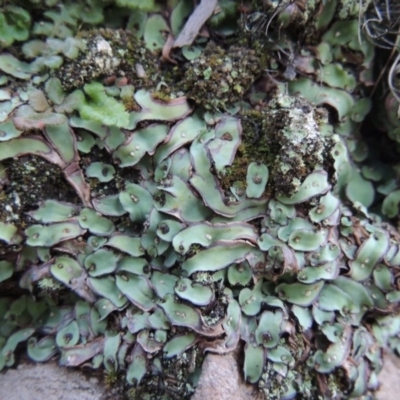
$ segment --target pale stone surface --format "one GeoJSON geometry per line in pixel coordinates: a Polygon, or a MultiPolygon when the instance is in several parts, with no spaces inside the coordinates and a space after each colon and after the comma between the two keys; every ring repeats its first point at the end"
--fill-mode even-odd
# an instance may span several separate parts
{"type": "MultiPolygon", "coordinates": [[[[109,397],[97,378],[89,378],[78,371],[58,367],[54,362],[45,364],[22,364],[16,369],[11,369],[6,372],[0,373],[0,400],[103,400],[109,397]]],[[[202,375],[197,389],[191,400],[253,400],[257,398],[255,388],[243,382],[235,353],[223,355],[208,354],[204,362],[202,375]]],[[[393,355],[387,354],[384,359],[384,368],[380,375],[382,384],[377,396],[377,400],[398,400],[400,391],[400,358],[393,355]]],[[[115,396],[111,396],[112,400],[118,400],[115,396]]]]}
{"type": "Polygon", "coordinates": [[[384,358],[384,367],[379,376],[379,379],[381,383],[381,386],[377,394],[377,400],[398,400],[400,397],[400,358],[392,354],[386,354],[384,358]]]}
{"type": "Polygon", "coordinates": [[[12,369],[0,374],[0,400],[100,400],[106,390],[100,384],[97,378],[86,378],[81,372],[59,367],[56,363],[48,363],[46,364],[22,364],[16,369],[12,369]]]}
{"type": "Polygon", "coordinates": [[[253,386],[245,383],[241,377],[238,364],[234,353],[230,353],[225,355],[208,354],[204,360],[202,372],[197,389],[191,400],[254,400],[256,397],[256,392],[253,386]]]}
{"type": "MultiPolygon", "coordinates": [[[[251,386],[244,383],[240,377],[237,362],[231,353],[225,356],[213,355],[208,355],[204,363],[203,373],[200,379],[199,385],[192,400],[223,400],[227,399],[240,400],[251,400],[255,398],[255,393],[251,386]]],[[[400,396],[400,358],[392,354],[385,354],[384,359],[384,367],[379,376],[381,386],[377,394],[377,400],[399,400],[400,396]]]]}
{"type": "MultiPolygon", "coordinates": [[[[191,400],[223,400],[227,399],[240,400],[250,400],[255,399],[255,392],[250,385],[246,385],[241,378],[236,359],[230,354],[222,356],[216,355],[208,355],[204,363],[203,372],[197,389],[195,394],[191,400]]],[[[384,359],[384,367],[379,376],[381,386],[377,394],[377,400],[399,400],[400,396],[400,358],[392,354],[385,354],[384,359]]]]}

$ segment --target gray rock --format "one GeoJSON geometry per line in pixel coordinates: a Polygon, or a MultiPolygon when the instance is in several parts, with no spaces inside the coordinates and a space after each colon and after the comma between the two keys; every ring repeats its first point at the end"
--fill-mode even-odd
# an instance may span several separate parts
{"type": "Polygon", "coordinates": [[[0,374],[0,400],[100,400],[106,391],[97,378],[86,378],[80,371],[63,368],[54,363],[48,363],[44,364],[22,364],[16,369],[10,369],[5,372],[0,374]]]}
{"type": "MultiPolygon", "coordinates": [[[[16,369],[11,369],[0,374],[0,400],[102,400],[111,398],[97,377],[88,378],[78,370],[73,370],[60,367],[55,363],[39,364],[23,363],[16,369]]],[[[247,384],[243,381],[236,352],[224,355],[208,354],[205,359],[203,366],[203,371],[196,391],[191,400],[253,400],[257,398],[257,393],[252,385],[247,384]]],[[[387,353],[384,358],[384,367],[380,375],[381,387],[377,394],[377,400],[397,400],[400,392],[400,358],[387,353]]],[[[118,400],[116,396],[112,396],[112,400],[118,400]]]]}
{"type": "MultiPolygon", "coordinates": [[[[200,378],[199,384],[191,400],[224,400],[228,399],[237,400],[253,400],[257,398],[254,388],[244,382],[239,369],[237,359],[233,353],[225,355],[215,355],[211,354],[207,355],[203,365],[203,372],[200,378]]],[[[381,386],[376,395],[376,400],[398,400],[400,391],[400,358],[392,354],[388,353],[384,355],[384,366],[379,376],[381,386]]]]}
{"type": "Polygon", "coordinates": [[[381,386],[377,394],[377,400],[398,400],[400,391],[400,358],[392,354],[388,353],[384,355],[384,366],[379,376],[379,379],[381,383],[381,386]]]}
{"type": "Polygon", "coordinates": [[[205,359],[203,364],[202,373],[196,391],[191,400],[254,400],[257,394],[254,387],[244,382],[239,367],[237,359],[237,352],[233,352],[224,355],[208,354],[205,359]]]}

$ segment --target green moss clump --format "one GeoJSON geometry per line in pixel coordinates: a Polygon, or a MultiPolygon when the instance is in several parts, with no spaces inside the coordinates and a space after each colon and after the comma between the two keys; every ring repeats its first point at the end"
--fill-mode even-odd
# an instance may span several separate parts
{"type": "MultiPolygon", "coordinates": [[[[271,148],[268,138],[265,134],[267,127],[266,108],[259,110],[242,111],[242,132],[243,130],[242,142],[238,148],[235,158],[231,166],[225,168],[224,173],[220,178],[220,184],[224,191],[228,192],[231,187],[235,186],[237,191],[245,191],[246,185],[246,180],[247,168],[251,162],[257,162],[264,163],[268,165],[272,165],[275,158],[274,152],[275,148],[271,148]]],[[[267,185],[267,193],[271,190],[267,185]]]]}
{"type": "Polygon", "coordinates": [[[175,357],[169,358],[165,357],[155,358],[153,362],[154,368],[161,367],[163,372],[161,375],[146,375],[140,383],[135,387],[125,390],[125,400],[132,400],[152,399],[156,400],[169,399],[187,399],[192,396],[196,385],[200,376],[201,368],[204,359],[204,355],[197,345],[175,357]]]}
{"type": "Polygon", "coordinates": [[[133,32],[120,30],[102,29],[85,32],[81,32],[78,36],[86,42],[86,50],[80,52],[77,58],[71,59],[65,59],[63,64],[54,74],[61,82],[64,89],[68,91],[82,86],[96,79],[111,76],[116,76],[125,77],[132,83],[139,86],[145,86],[158,77],[158,63],[157,58],[154,54],[147,50],[141,40],[137,38],[133,32]]]}
{"type": "Polygon", "coordinates": [[[119,103],[116,99],[106,94],[104,86],[97,82],[85,84],[84,89],[85,93],[91,100],[85,99],[82,95],[82,101],[80,106],[78,107],[81,117],[87,120],[92,120],[108,126],[114,126],[123,127],[129,124],[129,115],[125,108],[124,104],[119,103]]]}
{"type": "Polygon", "coordinates": [[[44,278],[38,281],[37,285],[39,289],[42,293],[50,295],[54,295],[56,296],[60,291],[64,289],[64,288],[62,284],[51,277],[44,277],[44,278]]]}
{"type": "Polygon", "coordinates": [[[246,92],[262,71],[260,59],[256,55],[254,50],[235,46],[231,46],[227,51],[212,42],[207,45],[201,56],[187,64],[182,83],[181,88],[187,95],[191,99],[197,104],[209,110],[216,109],[224,110],[236,102],[242,100],[246,92]]]}
{"type": "Polygon", "coordinates": [[[247,169],[251,162],[257,162],[266,164],[270,170],[272,179],[266,190],[266,194],[273,193],[291,195],[295,193],[305,178],[309,174],[319,165],[324,163],[325,140],[321,137],[317,123],[318,118],[314,113],[314,109],[308,101],[303,98],[278,95],[269,103],[268,107],[264,107],[260,110],[243,111],[243,139],[232,165],[226,168],[225,173],[221,178],[221,186],[227,192],[233,185],[238,190],[245,189],[247,169]]]}
{"type": "Polygon", "coordinates": [[[2,192],[0,206],[0,219],[3,221],[9,221],[22,229],[32,222],[30,218],[26,216],[26,212],[31,210],[41,202],[47,199],[61,200],[70,202],[74,204],[79,204],[79,199],[71,187],[67,184],[60,168],[35,155],[21,156],[18,160],[8,160],[4,161],[4,165],[7,171],[10,181],[13,183],[10,189],[2,192]]]}

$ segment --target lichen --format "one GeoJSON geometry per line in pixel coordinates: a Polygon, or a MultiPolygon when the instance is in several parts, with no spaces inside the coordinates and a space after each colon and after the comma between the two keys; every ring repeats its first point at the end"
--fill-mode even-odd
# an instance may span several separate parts
{"type": "Polygon", "coordinates": [[[78,37],[85,45],[85,49],[72,59],[64,61],[63,65],[55,71],[54,75],[60,79],[65,90],[69,90],[82,87],[85,83],[89,83],[98,78],[115,77],[125,77],[131,81],[134,85],[147,84],[153,77],[157,70],[158,60],[143,46],[143,42],[139,39],[130,31],[103,29],[86,32],[81,32],[78,37]]]}
{"type": "Polygon", "coordinates": [[[326,145],[317,125],[315,115],[315,111],[309,102],[301,98],[292,98],[279,96],[270,103],[270,111],[268,115],[268,141],[271,148],[279,148],[278,153],[274,162],[272,172],[276,193],[291,196],[296,192],[306,176],[308,176],[313,170],[321,167],[324,163],[324,154],[326,145]]]}
{"type": "Polygon", "coordinates": [[[239,192],[245,190],[247,168],[251,162],[265,163],[270,169],[273,178],[266,190],[266,194],[270,193],[289,195],[293,195],[307,176],[314,170],[328,163],[327,153],[331,145],[330,139],[322,136],[317,122],[321,119],[312,106],[306,99],[300,97],[294,98],[278,94],[269,102],[268,106],[260,110],[243,111],[243,141],[239,147],[233,164],[225,169],[221,175],[221,185],[227,193],[231,187],[235,187],[239,192]]]}

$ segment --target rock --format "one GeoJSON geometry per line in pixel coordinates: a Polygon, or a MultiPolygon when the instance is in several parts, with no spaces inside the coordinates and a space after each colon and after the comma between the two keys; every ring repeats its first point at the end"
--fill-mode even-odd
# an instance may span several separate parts
{"type": "MultiPolygon", "coordinates": [[[[253,400],[257,397],[257,393],[253,386],[246,384],[241,376],[241,372],[238,365],[237,356],[232,353],[221,355],[208,354],[203,365],[203,371],[196,391],[190,400],[224,400],[228,399],[237,400],[253,400]]],[[[384,366],[379,376],[381,386],[376,395],[376,400],[398,400],[400,391],[400,358],[392,354],[388,353],[384,355],[384,366]]]]}
{"type": "MultiPolygon", "coordinates": [[[[80,371],[60,367],[55,363],[39,364],[23,363],[16,369],[12,369],[0,374],[0,399],[15,400],[101,400],[110,399],[110,395],[97,377],[88,378],[85,374],[80,371]]],[[[252,385],[246,384],[243,380],[238,361],[238,351],[224,355],[208,354],[205,359],[202,372],[197,389],[191,400],[253,400],[257,398],[257,392],[252,385]]],[[[397,400],[400,392],[400,359],[392,354],[384,354],[384,367],[380,375],[381,386],[375,397],[379,400],[397,400]]],[[[112,400],[119,400],[117,396],[112,396],[112,400]]]]}
{"type": "Polygon", "coordinates": [[[224,355],[208,354],[204,360],[202,372],[196,391],[190,400],[223,400],[227,399],[234,400],[254,400],[257,394],[254,386],[245,383],[237,361],[237,352],[233,352],[224,355]]]}
{"type": "Polygon", "coordinates": [[[400,391],[400,358],[395,355],[387,352],[384,356],[384,366],[379,376],[379,379],[381,383],[381,387],[377,393],[376,398],[379,400],[398,400],[400,391]]]}
{"type": "Polygon", "coordinates": [[[5,372],[0,374],[0,399],[17,400],[100,400],[106,391],[97,378],[93,377],[88,379],[83,373],[77,370],[73,370],[59,367],[56,363],[36,364],[20,364],[17,369],[10,369],[5,372]]]}

